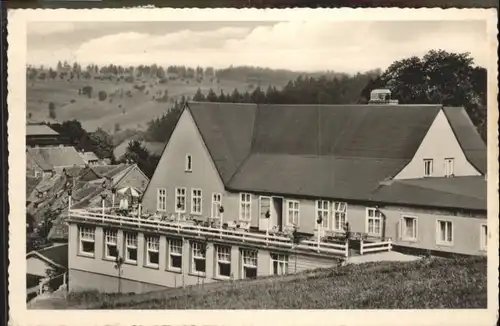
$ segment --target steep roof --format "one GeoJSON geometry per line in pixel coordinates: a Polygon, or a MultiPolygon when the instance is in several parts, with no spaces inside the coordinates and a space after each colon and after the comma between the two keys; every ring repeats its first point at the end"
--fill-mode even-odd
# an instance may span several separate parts
{"type": "Polygon", "coordinates": [[[35,255],[41,258],[50,263],[56,267],[67,269],[68,267],[68,243],[64,244],[59,244],[44,248],[37,251],[34,251],[27,254],[28,257],[35,255]]]}
{"type": "Polygon", "coordinates": [[[70,146],[52,146],[50,147],[39,147],[27,148],[27,151],[34,159],[40,166],[43,170],[51,169],[55,167],[83,166],[86,164],[74,147],[70,146]]]}
{"type": "MultiPolygon", "coordinates": [[[[186,107],[191,113],[226,188],[236,191],[253,191],[280,194],[347,199],[370,200],[373,192],[379,190],[379,183],[396,175],[413,157],[438,113],[443,109],[441,105],[271,105],[189,102],[186,107]]],[[[469,160],[480,165],[486,154],[476,138],[469,139],[475,130],[463,108],[446,108],[445,112],[469,160]]]]}
{"type": "Polygon", "coordinates": [[[29,136],[51,135],[59,135],[59,133],[58,133],[51,128],[45,125],[27,125],[26,128],[26,135],[29,136]]]}
{"type": "Polygon", "coordinates": [[[26,180],[26,199],[29,199],[31,194],[33,191],[35,189],[42,179],[43,178],[37,177],[28,177],[27,175],[26,180]]]}

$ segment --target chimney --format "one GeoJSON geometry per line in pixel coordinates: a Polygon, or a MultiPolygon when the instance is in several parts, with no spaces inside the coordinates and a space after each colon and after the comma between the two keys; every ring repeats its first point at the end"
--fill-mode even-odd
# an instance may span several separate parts
{"type": "Polygon", "coordinates": [[[398,100],[392,100],[391,97],[391,92],[389,89],[385,88],[383,89],[375,89],[371,91],[370,96],[369,104],[389,104],[396,105],[398,104],[398,100]]]}

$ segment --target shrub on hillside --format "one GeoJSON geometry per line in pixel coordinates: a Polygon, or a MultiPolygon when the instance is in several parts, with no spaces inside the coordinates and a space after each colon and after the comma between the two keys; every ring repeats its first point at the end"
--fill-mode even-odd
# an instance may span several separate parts
{"type": "Polygon", "coordinates": [[[98,96],[99,100],[101,101],[105,101],[107,97],[107,93],[104,91],[99,91],[98,96]]]}
{"type": "Polygon", "coordinates": [[[89,99],[90,98],[92,97],[93,87],[91,86],[84,86],[81,91],[82,95],[87,95],[89,99]]]}
{"type": "Polygon", "coordinates": [[[70,103],[74,103],[77,101],[75,99],[71,99],[70,102],[70,103]]]}
{"type": "Polygon", "coordinates": [[[125,78],[125,82],[132,83],[134,82],[134,77],[132,76],[128,76],[126,77],[125,78]]]}

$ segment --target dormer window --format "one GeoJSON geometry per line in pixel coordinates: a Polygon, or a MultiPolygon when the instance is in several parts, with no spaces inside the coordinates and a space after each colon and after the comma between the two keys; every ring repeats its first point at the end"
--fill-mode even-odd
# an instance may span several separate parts
{"type": "Polygon", "coordinates": [[[189,154],[186,155],[185,164],[185,171],[188,172],[192,172],[192,156],[189,154]]]}
{"type": "Polygon", "coordinates": [[[444,169],[446,178],[454,175],[454,159],[452,158],[445,158],[445,164],[444,169]]]}
{"type": "Polygon", "coordinates": [[[433,170],[433,160],[431,159],[424,159],[424,177],[428,177],[432,176],[433,170]]]}

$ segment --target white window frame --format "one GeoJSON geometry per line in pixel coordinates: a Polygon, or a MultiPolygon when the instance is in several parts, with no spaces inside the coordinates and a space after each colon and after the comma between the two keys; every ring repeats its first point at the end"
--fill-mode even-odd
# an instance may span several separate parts
{"type": "Polygon", "coordinates": [[[345,225],[347,222],[347,203],[345,202],[333,202],[332,205],[332,229],[336,231],[343,232],[344,230],[345,225]],[[340,219],[340,224],[339,224],[339,220],[337,219],[340,219]],[[340,227],[338,227],[338,223],[339,225],[340,227]]]}
{"type": "Polygon", "coordinates": [[[179,187],[175,188],[175,203],[174,201],[175,208],[175,212],[178,213],[185,213],[186,211],[187,202],[186,199],[187,195],[187,191],[186,187],[179,187]],[[181,197],[183,200],[183,207],[179,209],[177,206],[180,201],[181,197]]]}
{"type": "Polygon", "coordinates": [[[289,259],[288,255],[276,253],[271,253],[270,256],[271,263],[270,266],[270,275],[285,275],[289,274],[289,259]],[[278,267],[277,273],[275,273],[274,269],[274,265],[275,261],[277,263],[278,267]]]}
{"type": "Polygon", "coordinates": [[[192,155],[188,153],[187,155],[186,153],[185,164],[185,172],[192,172],[192,166],[193,164],[192,155]]]}
{"type": "Polygon", "coordinates": [[[317,221],[321,214],[322,220],[322,224],[321,228],[324,229],[329,229],[333,226],[331,226],[330,215],[330,207],[331,203],[329,201],[325,200],[316,200],[315,205],[315,227],[316,231],[318,229],[318,225],[317,221]]]}
{"type": "Polygon", "coordinates": [[[200,242],[191,242],[191,273],[201,276],[205,276],[206,274],[207,265],[206,256],[206,244],[204,244],[200,242]],[[196,271],[195,268],[196,265],[194,261],[198,259],[199,260],[204,260],[205,262],[205,270],[204,272],[196,271]]]}
{"type": "Polygon", "coordinates": [[[167,207],[167,198],[166,189],[164,188],[157,188],[157,211],[165,212],[167,207]]]}
{"type": "Polygon", "coordinates": [[[84,256],[93,257],[95,256],[95,228],[83,227],[79,227],[79,254],[84,256]],[[83,250],[83,244],[84,242],[91,243],[93,243],[94,247],[94,248],[93,252],[87,252],[83,250]]]}
{"type": "Polygon", "coordinates": [[[255,269],[255,274],[257,278],[258,274],[258,250],[241,249],[240,253],[241,255],[241,278],[246,280],[245,275],[245,269],[248,268],[255,269]]]}
{"type": "Polygon", "coordinates": [[[445,158],[444,161],[444,175],[447,177],[454,175],[454,158],[445,158]]]}
{"type": "Polygon", "coordinates": [[[153,268],[158,268],[159,266],[160,255],[159,254],[159,240],[160,240],[159,236],[145,236],[146,252],[145,266],[153,268]],[[157,253],[158,255],[158,263],[154,263],[150,261],[150,257],[149,254],[150,252],[157,253]]]}
{"type": "Polygon", "coordinates": [[[196,215],[202,215],[203,198],[203,194],[201,189],[197,188],[192,188],[191,191],[191,214],[196,215]],[[199,210],[196,210],[197,203],[199,203],[199,210]]]}
{"type": "Polygon", "coordinates": [[[217,278],[228,279],[230,278],[232,273],[231,270],[231,247],[227,246],[216,245],[215,248],[215,275],[217,278]],[[229,265],[229,274],[231,275],[221,275],[220,272],[220,264],[227,265],[229,265]]]}
{"type": "Polygon", "coordinates": [[[215,219],[221,219],[222,214],[221,214],[219,210],[222,205],[222,195],[219,193],[212,193],[212,208],[211,217],[215,219]]]}
{"type": "Polygon", "coordinates": [[[480,250],[483,251],[487,251],[488,233],[488,228],[487,224],[481,224],[480,227],[480,250]],[[486,231],[486,235],[485,233],[484,231],[486,231]]]}
{"type": "Polygon", "coordinates": [[[400,221],[399,233],[400,235],[401,240],[410,241],[417,241],[418,237],[418,219],[416,216],[410,215],[402,215],[400,221]],[[406,229],[407,231],[406,222],[407,219],[410,219],[414,221],[413,228],[413,235],[410,236],[406,235],[406,229]]]}
{"type": "Polygon", "coordinates": [[[117,256],[112,256],[109,254],[110,250],[108,250],[112,247],[114,247],[116,251],[117,255],[119,255],[118,248],[118,232],[115,230],[105,229],[104,232],[104,255],[105,259],[113,260],[117,260],[117,256]]]}
{"type": "Polygon", "coordinates": [[[126,232],[124,233],[125,243],[125,254],[124,261],[127,263],[137,264],[137,259],[131,259],[129,253],[130,255],[129,249],[131,250],[135,250],[136,256],[137,258],[138,256],[138,237],[137,233],[132,233],[126,232]]]}
{"type": "Polygon", "coordinates": [[[371,207],[367,208],[366,209],[366,233],[370,235],[377,236],[381,236],[382,232],[383,224],[383,219],[382,212],[379,210],[375,208],[371,207]],[[376,223],[375,222],[377,219],[379,222],[379,232],[374,232],[376,223]],[[373,232],[370,232],[370,220],[373,220],[373,232]],[[370,212],[373,212],[372,216],[370,216],[370,212]],[[381,214],[378,217],[377,214],[381,214]]]}
{"type": "Polygon", "coordinates": [[[286,225],[289,226],[295,225],[298,226],[300,225],[300,201],[296,200],[286,200],[286,225]],[[290,207],[290,204],[292,204],[292,207],[290,207]]]}
{"type": "MultiPolygon", "coordinates": [[[[436,245],[452,246],[454,243],[454,231],[453,222],[450,220],[442,219],[438,219],[436,223],[436,245]],[[451,232],[451,241],[441,239],[441,222],[445,222],[447,226],[449,222],[451,232]]],[[[448,233],[448,227],[446,227],[445,232],[445,237],[447,237],[448,233]]]]}
{"type": "Polygon", "coordinates": [[[251,221],[251,213],[252,195],[249,193],[240,193],[239,217],[239,220],[244,221],[251,221]]]}
{"type": "Polygon", "coordinates": [[[424,177],[429,177],[433,175],[433,159],[425,159],[423,160],[424,164],[424,177]],[[427,166],[429,163],[429,167],[427,166]]]}
{"type": "Polygon", "coordinates": [[[183,258],[183,243],[182,239],[168,239],[168,260],[167,264],[168,268],[166,269],[173,271],[180,271],[182,270],[183,258]],[[174,267],[172,264],[173,258],[172,260],[172,256],[181,257],[181,267],[174,267]]]}

